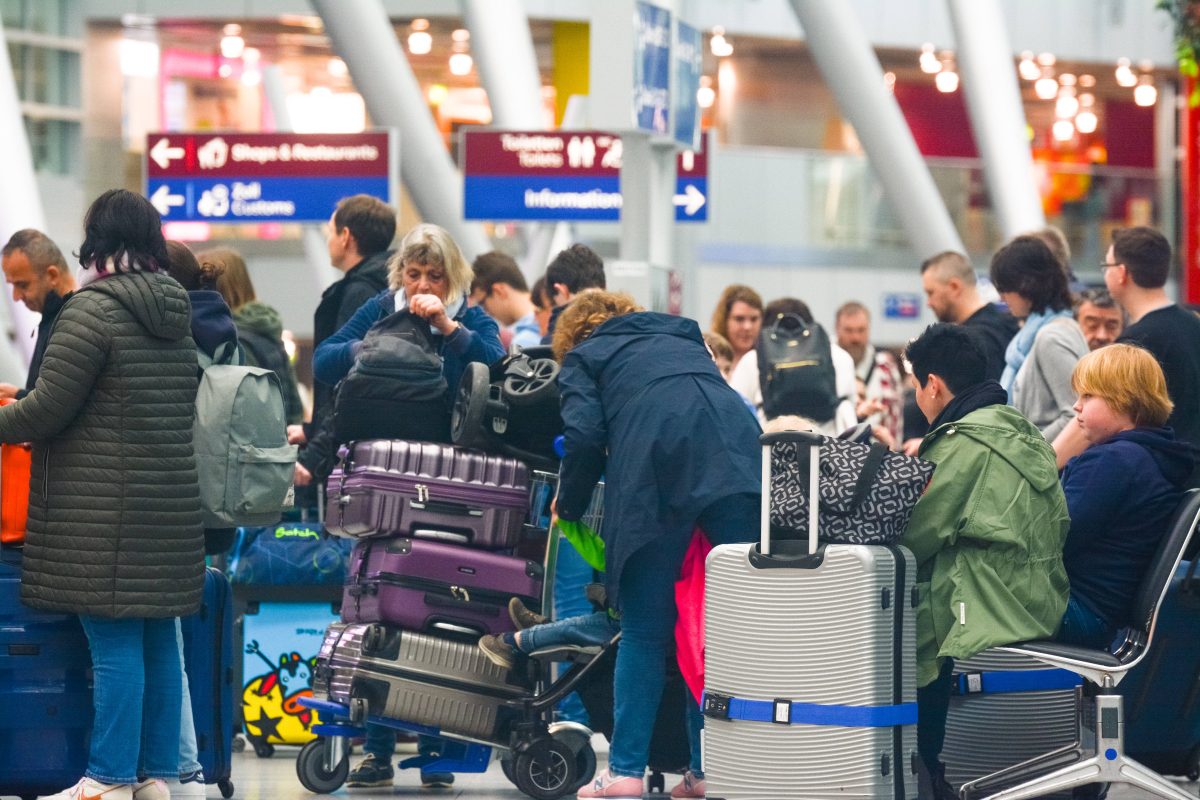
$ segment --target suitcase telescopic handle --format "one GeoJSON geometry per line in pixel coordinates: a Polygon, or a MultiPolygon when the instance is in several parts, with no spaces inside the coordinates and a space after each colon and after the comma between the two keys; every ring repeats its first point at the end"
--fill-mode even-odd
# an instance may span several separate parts
{"type": "Polygon", "coordinates": [[[819,494],[819,466],[821,437],[813,433],[802,431],[784,431],[761,435],[759,441],[763,447],[762,464],[761,524],[760,529],[760,553],[765,556],[770,555],[771,454],[774,445],[784,443],[794,443],[800,446],[810,446],[808,494],[809,498],[808,554],[816,554],[818,545],[819,494]]]}

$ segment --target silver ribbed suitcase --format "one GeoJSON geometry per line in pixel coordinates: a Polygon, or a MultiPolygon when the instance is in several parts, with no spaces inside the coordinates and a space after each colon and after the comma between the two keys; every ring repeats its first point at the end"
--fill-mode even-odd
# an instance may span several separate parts
{"type": "Polygon", "coordinates": [[[380,624],[335,624],[329,625],[314,671],[313,694],[351,707],[352,713],[360,700],[367,714],[434,727],[444,733],[489,742],[507,743],[507,727],[517,712],[505,707],[505,701],[527,694],[515,673],[493,664],[474,643],[466,643],[434,637],[380,624]]]}
{"type": "MultiPolygon", "coordinates": [[[[946,780],[956,788],[969,781],[1075,742],[1078,734],[1076,720],[1076,697],[1080,680],[1076,673],[1049,668],[1043,663],[1027,656],[999,651],[986,651],[970,659],[955,662],[956,691],[950,702],[942,760],[946,767],[946,780]]],[[[1071,797],[1069,790],[1050,797],[1071,797]]]]}
{"type": "MultiPolygon", "coordinates": [[[[906,548],[817,543],[817,502],[810,503],[809,542],[771,541],[769,527],[770,443],[789,440],[816,445],[812,435],[789,433],[764,436],[762,529],[760,544],[717,546],[706,563],[705,681],[703,758],[709,800],[786,800],[790,798],[915,798],[917,766],[914,601],[915,561],[906,548]]],[[[820,470],[819,447],[812,447],[809,498],[820,470]]]]}

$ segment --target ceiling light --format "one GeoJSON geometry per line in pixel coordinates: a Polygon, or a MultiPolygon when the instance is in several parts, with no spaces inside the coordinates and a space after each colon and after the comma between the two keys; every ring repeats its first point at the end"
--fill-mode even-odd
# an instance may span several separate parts
{"type": "Polygon", "coordinates": [[[1075,125],[1079,132],[1085,134],[1091,134],[1097,129],[1098,123],[1098,119],[1096,114],[1086,110],[1079,113],[1075,120],[1075,125]]]}
{"type": "Polygon", "coordinates": [[[1018,66],[1018,71],[1021,78],[1027,81],[1036,81],[1041,75],[1041,70],[1034,60],[1032,53],[1028,52],[1023,53],[1018,66]]]}
{"type": "Polygon", "coordinates": [[[936,75],[935,80],[936,87],[940,92],[947,93],[952,93],[957,90],[959,82],[959,76],[953,70],[945,69],[936,75]]]}
{"type": "Polygon", "coordinates": [[[1096,79],[1094,75],[1088,74],[1079,75],[1079,85],[1083,88],[1093,88],[1096,84],[1096,79]]]}
{"type": "Polygon", "coordinates": [[[1086,109],[1095,105],[1095,95],[1089,92],[1084,92],[1079,97],[1080,106],[1086,109]]]}
{"type": "Polygon", "coordinates": [[[327,70],[330,75],[334,77],[345,77],[348,73],[348,68],[344,60],[339,57],[331,57],[327,63],[327,70]]]}
{"type": "Polygon", "coordinates": [[[427,31],[430,26],[429,20],[424,18],[417,18],[412,21],[411,26],[412,30],[417,31],[427,31]]]}
{"type": "Polygon", "coordinates": [[[719,26],[715,26],[712,30],[712,35],[710,41],[710,49],[713,55],[717,57],[727,57],[733,54],[733,46],[725,36],[723,27],[719,26]]]}
{"type": "Polygon", "coordinates": [[[1063,73],[1059,75],[1058,79],[1061,85],[1067,87],[1075,86],[1077,82],[1077,76],[1071,73],[1063,73]]]}
{"type": "Polygon", "coordinates": [[[884,73],[884,83],[889,92],[894,92],[897,78],[895,72],[889,71],[884,73]]]}
{"type": "Polygon", "coordinates": [[[715,102],[716,95],[715,91],[709,86],[701,86],[697,91],[697,103],[700,108],[709,108],[713,106],[715,102]]]}
{"type": "Polygon", "coordinates": [[[922,45],[921,53],[919,57],[919,66],[922,71],[927,74],[935,74],[941,71],[942,65],[940,61],[935,54],[935,49],[933,43],[926,43],[922,45]]]}
{"type": "Polygon", "coordinates": [[[248,47],[244,49],[242,57],[247,64],[257,64],[261,59],[261,51],[256,48],[248,47]]]}
{"type": "Polygon", "coordinates": [[[231,65],[226,63],[227,64],[221,64],[218,69],[218,76],[221,78],[229,78],[232,74],[233,70],[231,65]]]}
{"type": "Polygon", "coordinates": [[[241,82],[248,87],[253,87],[259,85],[262,79],[262,72],[257,68],[243,70],[241,77],[241,82]]]}
{"type": "Polygon", "coordinates": [[[241,57],[245,48],[245,40],[239,35],[224,35],[220,41],[220,51],[223,58],[230,59],[237,59],[241,57]]]}
{"type": "Polygon", "coordinates": [[[431,52],[432,46],[432,36],[428,33],[424,31],[415,31],[409,34],[407,41],[409,52],[414,55],[425,55],[431,52]]]}
{"type": "Polygon", "coordinates": [[[453,31],[451,35],[452,42],[467,42],[470,38],[470,32],[466,29],[461,28],[453,31]]]}
{"type": "Polygon", "coordinates": [[[1058,91],[1058,82],[1052,77],[1047,75],[1037,80],[1034,86],[1035,93],[1038,98],[1044,100],[1050,100],[1056,98],[1058,91]]]}
{"type": "Polygon", "coordinates": [[[1147,107],[1155,105],[1157,98],[1157,90],[1152,81],[1147,76],[1143,76],[1142,80],[1134,90],[1134,101],[1138,106],[1147,107]]]}
{"type": "Polygon", "coordinates": [[[1053,54],[1047,52],[1037,55],[1037,61],[1041,66],[1051,66],[1056,63],[1056,59],[1053,54]]]}
{"type": "Polygon", "coordinates": [[[1137,83],[1137,77],[1131,68],[1129,58],[1119,58],[1115,72],[1115,78],[1119,86],[1127,88],[1134,87],[1137,83]]]}
{"type": "Polygon", "coordinates": [[[1080,102],[1071,91],[1065,90],[1059,94],[1056,102],[1055,111],[1057,117],[1061,119],[1074,117],[1079,111],[1080,107],[1080,102]]]}
{"type": "Polygon", "coordinates": [[[465,76],[469,74],[473,65],[473,61],[472,56],[467,53],[453,53],[449,59],[449,69],[452,74],[458,76],[465,76]]]}
{"type": "Polygon", "coordinates": [[[1052,133],[1055,140],[1061,142],[1071,141],[1075,133],[1075,127],[1071,120],[1057,120],[1052,127],[1052,133]]]}
{"type": "Polygon", "coordinates": [[[427,91],[427,99],[430,104],[436,106],[440,106],[448,97],[449,92],[447,87],[443,84],[432,84],[427,91]]]}

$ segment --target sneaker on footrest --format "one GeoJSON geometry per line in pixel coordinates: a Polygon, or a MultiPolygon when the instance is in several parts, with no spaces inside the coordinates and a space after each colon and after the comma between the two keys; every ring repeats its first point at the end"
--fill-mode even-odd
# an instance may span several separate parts
{"type": "Polygon", "coordinates": [[[349,773],[346,784],[347,788],[360,788],[391,787],[394,779],[394,769],[387,759],[377,759],[374,754],[368,754],[364,760],[353,770],[349,773]]]}
{"type": "Polygon", "coordinates": [[[581,789],[577,794],[577,800],[592,800],[596,798],[602,798],[606,800],[642,800],[644,791],[644,782],[642,778],[634,777],[614,776],[606,769],[596,775],[592,782],[581,789]]]}
{"type": "Polygon", "coordinates": [[[478,647],[491,662],[507,670],[513,669],[514,663],[514,649],[506,643],[501,636],[493,635],[485,635],[478,641],[478,647]]]}
{"type": "Polygon", "coordinates": [[[690,769],[684,773],[683,780],[670,792],[670,797],[675,799],[686,798],[691,799],[700,798],[702,799],[706,797],[706,788],[705,779],[701,777],[697,777],[690,769]]]}
{"type": "Polygon", "coordinates": [[[508,607],[509,614],[512,621],[518,630],[523,630],[527,628],[546,623],[549,619],[528,609],[518,597],[514,597],[510,599],[508,607]]]}

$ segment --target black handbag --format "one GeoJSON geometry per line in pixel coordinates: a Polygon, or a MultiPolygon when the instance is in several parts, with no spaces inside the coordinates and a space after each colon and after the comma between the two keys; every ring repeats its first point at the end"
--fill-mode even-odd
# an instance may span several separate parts
{"type": "Polygon", "coordinates": [[[935,468],[932,462],[892,452],[878,444],[869,445],[805,433],[771,434],[771,487],[770,519],[773,530],[783,536],[808,535],[810,470],[816,450],[818,481],[818,539],[825,542],[853,544],[883,545],[896,543],[906,530],[913,508],[929,483],[935,468]]]}

